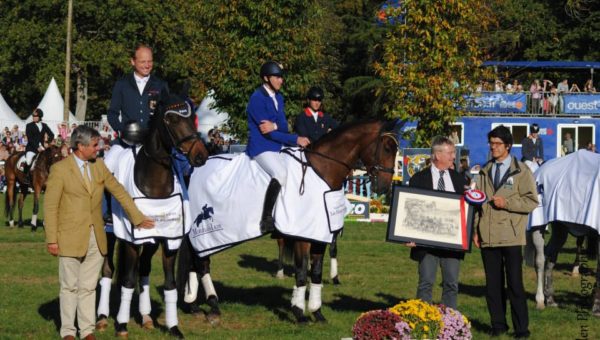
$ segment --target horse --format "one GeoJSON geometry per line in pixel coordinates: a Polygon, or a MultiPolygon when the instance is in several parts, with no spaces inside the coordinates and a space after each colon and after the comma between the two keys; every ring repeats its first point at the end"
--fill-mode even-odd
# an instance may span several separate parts
{"type": "MultiPolygon", "coordinates": [[[[149,131],[140,148],[134,153],[133,180],[137,189],[147,199],[166,199],[179,190],[177,186],[181,181],[175,181],[176,174],[173,168],[172,148],[185,155],[191,166],[202,166],[208,157],[208,153],[195,128],[193,111],[187,102],[179,96],[171,95],[167,98],[162,98],[156,111],[151,116],[149,123],[149,131]]],[[[154,328],[154,322],[150,315],[151,309],[149,287],[149,276],[152,256],[162,243],[162,255],[163,269],[165,274],[164,293],[167,327],[170,335],[179,338],[184,337],[177,325],[177,296],[175,276],[175,261],[179,245],[176,242],[169,248],[170,240],[158,238],[143,239],[144,248],[140,257],[140,245],[125,237],[120,236],[115,229],[115,234],[119,239],[119,279],[121,287],[121,298],[116,328],[117,337],[128,337],[127,324],[129,320],[130,305],[136,281],[136,272],[139,266],[140,286],[140,311],[144,328],[154,328]]],[[[112,202],[113,222],[116,228],[115,213],[115,201],[112,202]]],[[[122,152],[134,152],[128,148],[122,152]]]]}
{"type": "MultiPolygon", "coordinates": [[[[390,192],[398,143],[397,135],[394,131],[396,121],[369,120],[364,122],[356,122],[335,129],[303,151],[307,160],[302,164],[303,170],[310,166],[332,192],[341,190],[348,173],[359,159],[364,164],[370,177],[373,190],[378,193],[390,192]]],[[[308,307],[316,322],[326,322],[325,318],[321,311],[322,267],[324,254],[327,243],[285,235],[285,248],[293,251],[295,274],[295,285],[292,296],[292,313],[297,323],[305,323],[312,319],[305,315],[305,296],[308,280],[308,263],[311,262],[310,271],[310,290],[308,307]]],[[[191,291],[193,298],[198,286],[196,274],[190,268],[189,260],[194,257],[192,247],[185,241],[180,251],[180,258],[178,278],[182,294],[191,291]],[[189,281],[184,284],[183,280],[189,281]]],[[[213,298],[212,303],[218,302],[209,274],[201,278],[207,297],[213,298]]],[[[204,265],[205,273],[209,268],[208,258],[202,258],[196,264],[204,265]]],[[[194,176],[190,184],[190,197],[194,188],[194,176]]],[[[194,300],[186,299],[187,304],[194,300]]],[[[231,226],[222,226],[226,229],[231,226]]]]}
{"type": "Polygon", "coordinates": [[[8,219],[9,226],[14,228],[14,214],[16,191],[16,185],[18,182],[20,194],[18,197],[18,227],[21,228],[25,225],[22,218],[22,212],[25,199],[29,192],[29,188],[33,188],[34,200],[33,211],[30,224],[33,232],[37,231],[37,215],[39,211],[39,199],[40,193],[44,190],[51,166],[57,162],[64,158],[59,147],[55,146],[50,146],[43,151],[35,156],[32,167],[29,172],[29,174],[25,174],[18,166],[20,162],[19,160],[24,156],[25,152],[17,152],[10,155],[5,163],[5,173],[7,184],[7,189],[5,193],[5,215],[8,219]]]}

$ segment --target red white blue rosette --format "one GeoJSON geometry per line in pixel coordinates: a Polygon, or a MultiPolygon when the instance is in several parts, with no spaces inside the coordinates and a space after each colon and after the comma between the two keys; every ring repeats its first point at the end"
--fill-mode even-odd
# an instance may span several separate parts
{"type": "Polygon", "coordinates": [[[486,200],[486,196],[485,193],[479,190],[474,189],[470,189],[470,190],[465,191],[465,200],[469,203],[473,205],[479,205],[483,204],[486,200]]]}

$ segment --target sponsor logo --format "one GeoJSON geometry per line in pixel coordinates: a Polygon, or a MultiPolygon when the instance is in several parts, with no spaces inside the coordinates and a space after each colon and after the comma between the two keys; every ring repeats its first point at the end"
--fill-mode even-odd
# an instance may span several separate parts
{"type": "Polygon", "coordinates": [[[223,229],[222,225],[214,223],[213,214],[214,216],[214,211],[213,207],[209,207],[206,203],[202,208],[202,213],[198,214],[194,221],[194,223],[190,232],[190,237],[193,238],[206,234],[213,232],[219,231],[223,229]]]}

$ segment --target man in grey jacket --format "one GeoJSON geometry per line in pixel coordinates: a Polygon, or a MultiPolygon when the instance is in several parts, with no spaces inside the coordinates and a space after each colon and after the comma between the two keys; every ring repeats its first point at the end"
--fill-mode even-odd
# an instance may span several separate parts
{"type": "Polygon", "coordinates": [[[489,199],[482,206],[476,217],[475,223],[474,244],[481,249],[486,279],[486,299],[492,327],[492,335],[498,336],[509,331],[506,319],[506,296],[511,303],[511,315],[516,338],[527,338],[530,334],[528,327],[528,312],[522,274],[522,247],[525,243],[525,235],[528,215],[538,205],[535,181],[528,167],[509,154],[514,140],[508,128],[499,126],[488,133],[488,141],[492,158],[479,173],[477,188],[483,191],[489,199]]]}

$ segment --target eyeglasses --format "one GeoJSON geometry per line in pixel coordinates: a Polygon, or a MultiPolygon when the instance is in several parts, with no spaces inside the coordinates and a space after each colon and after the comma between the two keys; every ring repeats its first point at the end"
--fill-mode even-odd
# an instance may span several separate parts
{"type": "Polygon", "coordinates": [[[488,145],[493,147],[503,145],[505,145],[505,143],[499,142],[488,142],[488,145]]]}

